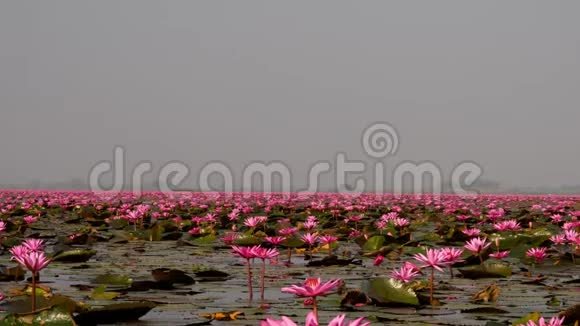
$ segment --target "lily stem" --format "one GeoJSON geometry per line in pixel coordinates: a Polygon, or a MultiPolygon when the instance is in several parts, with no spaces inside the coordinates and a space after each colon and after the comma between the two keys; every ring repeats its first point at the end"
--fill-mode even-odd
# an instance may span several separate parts
{"type": "Polygon", "coordinates": [[[432,266],[431,270],[430,281],[430,304],[433,305],[433,301],[434,283],[434,269],[432,266]]]}
{"type": "Polygon", "coordinates": [[[265,259],[262,259],[262,265],[261,284],[261,303],[264,304],[264,299],[265,281],[265,272],[266,266],[265,259]]]}
{"type": "Polygon", "coordinates": [[[32,311],[33,313],[36,309],[36,276],[34,272],[32,275],[32,311]]]}
{"type": "Polygon", "coordinates": [[[248,279],[249,297],[249,298],[250,303],[253,299],[253,294],[252,281],[251,266],[250,259],[247,259],[247,269],[248,279]]]}

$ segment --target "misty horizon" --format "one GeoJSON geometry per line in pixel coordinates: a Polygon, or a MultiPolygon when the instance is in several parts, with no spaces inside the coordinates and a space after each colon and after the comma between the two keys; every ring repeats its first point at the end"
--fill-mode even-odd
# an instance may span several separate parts
{"type": "MultiPolygon", "coordinates": [[[[345,153],[348,159],[374,164],[378,161],[365,153],[360,138],[366,126],[384,121],[396,128],[400,141],[397,153],[383,159],[389,171],[402,162],[434,162],[442,171],[446,181],[455,165],[469,160],[484,169],[478,187],[485,192],[580,192],[580,127],[580,92],[580,24],[576,16],[580,3],[512,2],[489,1],[475,4],[450,1],[431,3],[375,3],[365,6],[348,2],[319,3],[195,2],[178,3],[150,2],[121,3],[53,1],[32,3],[7,1],[0,4],[0,101],[2,116],[0,123],[0,187],[54,188],[85,187],[92,168],[100,162],[113,160],[113,150],[120,145],[127,153],[127,174],[142,161],[152,162],[153,172],[145,176],[145,185],[153,187],[158,170],[169,162],[181,162],[191,169],[191,175],[180,188],[197,189],[195,176],[209,162],[224,162],[239,181],[242,169],[252,162],[282,162],[290,168],[295,189],[304,187],[310,166],[320,161],[332,161],[338,153],[345,153]]],[[[335,190],[333,176],[321,175],[321,190],[335,190]]]]}

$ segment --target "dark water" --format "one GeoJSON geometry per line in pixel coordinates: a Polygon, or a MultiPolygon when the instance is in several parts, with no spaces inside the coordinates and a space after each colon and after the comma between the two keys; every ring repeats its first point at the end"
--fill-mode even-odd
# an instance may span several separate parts
{"type": "MultiPolygon", "coordinates": [[[[231,255],[227,248],[216,249],[212,246],[177,246],[175,241],[150,242],[142,241],[132,241],[125,244],[96,243],[93,247],[99,253],[88,262],[90,269],[73,269],[83,264],[53,263],[41,272],[42,281],[53,289],[54,293],[63,294],[92,305],[103,305],[121,301],[151,300],[161,304],[132,325],[183,325],[204,321],[200,314],[222,311],[242,310],[245,314],[240,320],[224,322],[213,321],[211,325],[256,325],[266,316],[290,315],[299,323],[304,323],[304,316],[311,310],[304,306],[301,299],[280,291],[282,287],[302,282],[309,277],[320,277],[324,280],[332,278],[343,278],[348,288],[359,288],[364,280],[374,276],[387,276],[400,262],[387,262],[379,267],[373,267],[371,259],[365,258],[363,266],[308,268],[301,256],[294,254],[292,266],[281,264],[267,266],[266,302],[271,305],[269,309],[259,309],[259,260],[254,266],[254,302],[249,304],[246,282],[246,268],[242,260],[231,255]],[[77,284],[94,285],[92,281],[96,276],[107,273],[128,275],[134,280],[152,280],[151,270],[162,267],[182,270],[193,276],[193,266],[201,265],[211,267],[231,274],[232,278],[221,282],[199,282],[169,290],[151,290],[144,292],[131,292],[113,301],[96,301],[87,299],[91,292],[78,290],[70,285],[77,284]],[[189,294],[190,290],[201,293],[189,294]]],[[[360,316],[377,316],[391,324],[420,325],[484,325],[490,321],[511,322],[531,312],[539,312],[546,316],[550,316],[580,301],[580,285],[563,283],[580,277],[580,265],[567,264],[560,266],[537,266],[534,272],[549,276],[542,285],[525,285],[520,282],[529,278],[517,272],[510,278],[471,280],[459,278],[450,279],[449,274],[437,273],[436,278],[437,284],[435,296],[446,304],[440,307],[412,308],[407,307],[397,308],[365,306],[344,311],[350,319],[360,316]],[[494,282],[500,287],[501,293],[497,303],[483,304],[470,303],[470,296],[494,282]],[[500,309],[493,313],[478,312],[473,309],[489,307],[500,309]],[[553,306],[547,304],[554,297],[561,304],[553,306]]],[[[335,294],[320,300],[320,323],[325,324],[333,317],[341,312],[339,295],[335,294]]],[[[15,288],[21,288],[26,282],[0,283],[0,287],[5,294],[15,288]]],[[[339,249],[358,252],[358,245],[343,243],[339,249]]],[[[0,265],[13,266],[8,254],[0,255],[0,265]]],[[[525,266],[514,261],[514,272],[525,266]]],[[[116,287],[109,287],[107,291],[113,291],[116,287]]],[[[384,322],[372,322],[378,326],[384,322]]]]}

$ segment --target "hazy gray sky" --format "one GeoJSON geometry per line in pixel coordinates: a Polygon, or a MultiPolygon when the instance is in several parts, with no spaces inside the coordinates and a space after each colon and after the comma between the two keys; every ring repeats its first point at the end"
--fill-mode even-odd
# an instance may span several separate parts
{"type": "Polygon", "coordinates": [[[447,171],[463,159],[477,162],[485,168],[484,177],[512,186],[580,184],[580,26],[578,1],[402,1],[398,2],[276,1],[0,1],[0,183],[18,183],[36,179],[51,182],[87,177],[90,169],[98,161],[111,159],[114,145],[125,146],[130,163],[150,159],[156,166],[179,159],[192,167],[193,172],[212,160],[222,160],[238,170],[252,160],[279,160],[288,163],[297,177],[302,179],[311,163],[334,158],[336,152],[345,151],[350,159],[368,159],[360,145],[361,131],[373,121],[387,121],[398,129],[400,140],[399,153],[386,162],[432,160],[447,171]]]}

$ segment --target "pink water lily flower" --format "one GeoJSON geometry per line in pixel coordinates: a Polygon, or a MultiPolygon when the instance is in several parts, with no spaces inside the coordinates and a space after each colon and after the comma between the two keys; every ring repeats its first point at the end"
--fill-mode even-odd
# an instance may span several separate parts
{"type": "Polygon", "coordinates": [[[322,283],[320,278],[308,278],[302,286],[296,285],[292,285],[289,287],[285,287],[280,290],[283,292],[292,293],[299,296],[304,297],[312,297],[323,296],[327,295],[341,284],[342,280],[340,279],[336,279],[328,281],[329,282],[322,283]]]}
{"type": "Polygon", "coordinates": [[[360,317],[354,320],[348,322],[345,320],[346,316],[345,314],[343,314],[336,316],[333,320],[332,319],[328,325],[329,326],[366,326],[370,325],[370,322],[364,322],[365,317],[360,317]]]}
{"type": "Polygon", "coordinates": [[[286,240],[286,238],[281,236],[270,236],[272,237],[268,237],[264,238],[264,241],[269,243],[275,246],[279,245],[286,240]]]}
{"type": "Polygon", "coordinates": [[[430,277],[429,281],[430,285],[430,303],[433,304],[434,300],[433,301],[434,287],[434,272],[436,268],[438,270],[443,272],[442,268],[440,268],[446,264],[445,259],[446,259],[445,255],[442,250],[434,249],[426,249],[426,255],[418,254],[414,255],[414,259],[419,261],[425,264],[420,267],[430,267],[431,269],[430,277]]]}
{"type": "Polygon", "coordinates": [[[423,267],[430,267],[438,270],[439,271],[443,272],[442,267],[445,263],[446,258],[441,250],[435,249],[426,249],[426,255],[421,254],[417,254],[413,256],[414,259],[423,263],[423,267]]]}
{"type": "Polygon", "coordinates": [[[335,242],[338,241],[338,237],[329,234],[325,234],[327,235],[320,236],[319,241],[323,244],[330,244],[335,242]]]}
{"type": "Polygon", "coordinates": [[[301,297],[308,297],[312,298],[313,304],[313,315],[316,321],[318,314],[317,296],[325,296],[338,287],[342,283],[342,279],[334,279],[324,283],[322,283],[320,278],[308,278],[302,286],[296,285],[292,285],[289,287],[285,287],[280,290],[283,292],[292,293],[301,297]]]}
{"type": "Polygon", "coordinates": [[[538,248],[530,248],[526,253],[527,256],[535,259],[536,263],[541,263],[546,257],[546,249],[548,249],[544,247],[540,247],[538,248]]]}
{"type": "MultiPolygon", "coordinates": [[[[365,317],[360,317],[354,320],[350,321],[346,321],[346,314],[341,314],[332,319],[327,326],[369,326],[371,322],[364,322],[365,317]]],[[[275,320],[267,317],[265,321],[261,321],[260,326],[298,326],[295,322],[286,316],[282,316],[282,320],[275,320]]],[[[318,320],[314,312],[310,312],[306,317],[305,326],[319,326],[318,320]]]]}
{"type": "Polygon", "coordinates": [[[285,316],[282,316],[281,320],[276,320],[271,318],[267,318],[264,320],[260,322],[260,326],[297,326],[297,325],[294,321],[289,318],[285,316]]]}
{"type": "Polygon", "coordinates": [[[482,238],[478,237],[472,239],[468,241],[464,247],[468,250],[477,255],[479,255],[492,244],[486,240],[488,239],[486,238],[482,238]]]}
{"type": "Polygon", "coordinates": [[[19,263],[35,274],[49,265],[51,261],[46,256],[44,252],[39,251],[37,252],[30,251],[19,255],[12,258],[19,263]]]}
{"type": "Polygon", "coordinates": [[[249,249],[252,250],[254,257],[262,259],[269,259],[277,257],[279,255],[279,251],[277,249],[273,248],[264,248],[260,246],[255,246],[249,249]]]}
{"type": "Polygon", "coordinates": [[[490,257],[498,259],[502,259],[508,257],[510,253],[510,251],[498,251],[500,252],[493,253],[489,255],[490,257]]]}
{"type": "Polygon", "coordinates": [[[470,229],[466,229],[462,230],[462,233],[469,237],[476,236],[478,236],[481,232],[481,230],[476,228],[472,228],[470,229]]]}
{"type": "Polygon", "coordinates": [[[393,270],[391,274],[391,277],[398,280],[402,281],[404,283],[408,283],[412,280],[419,274],[418,272],[413,269],[415,268],[405,265],[404,265],[398,270],[393,270]]]}
{"type": "Polygon", "coordinates": [[[305,243],[310,246],[314,245],[318,239],[318,235],[315,233],[307,233],[301,236],[301,240],[305,243]]]}
{"type": "Polygon", "coordinates": [[[545,321],[544,317],[541,317],[536,323],[532,320],[529,321],[525,324],[520,324],[517,326],[559,326],[563,325],[563,324],[565,317],[558,318],[560,317],[556,316],[551,318],[549,322],[545,321]]]}
{"type": "Polygon", "coordinates": [[[451,265],[462,261],[464,260],[460,258],[464,251],[464,250],[456,248],[451,247],[447,247],[440,250],[442,251],[444,258],[444,262],[449,264],[451,265]]]}

